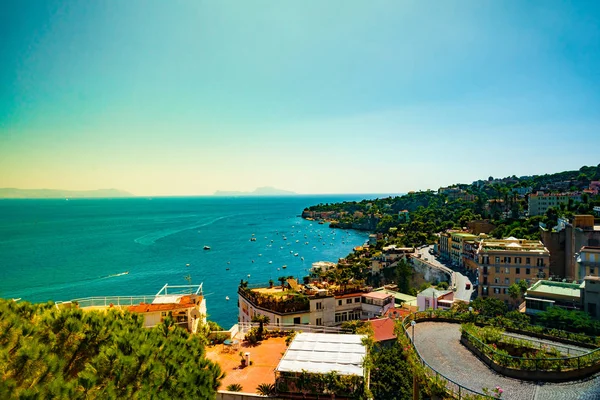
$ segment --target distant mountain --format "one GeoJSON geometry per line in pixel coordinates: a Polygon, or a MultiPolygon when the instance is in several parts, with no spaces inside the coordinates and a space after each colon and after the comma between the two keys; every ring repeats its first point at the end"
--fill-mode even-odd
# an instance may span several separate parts
{"type": "Polygon", "coordinates": [[[0,198],[24,199],[45,198],[103,198],[126,197],[133,197],[131,193],[115,189],[103,189],[82,191],[47,189],[28,189],[6,188],[0,188],[0,198]]]}
{"type": "Polygon", "coordinates": [[[260,187],[251,192],[235,191],[216,191],[213,196],[280,196],[295,195],[295,192],[279,189],[272,187],[260,187]]]}

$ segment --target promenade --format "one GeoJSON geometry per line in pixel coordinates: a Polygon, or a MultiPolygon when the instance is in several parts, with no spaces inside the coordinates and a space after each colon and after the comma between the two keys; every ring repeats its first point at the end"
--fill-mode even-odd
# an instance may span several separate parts
{"type": "MultiPolygon", "coordinates": [[[[437,322],[420,322],[415,327],[415,345],[424,360],[434,369],[448,378],[474,391],[482,392],[482,388],[492,389],[499,385],[504,391],[502,399],[511,400],[560,400],[581,399],[585,400],[600,399],[600,376],[598,375],[586,380],[561,383],[547,383],[522,381],[502,376],[488,367],[460,343],[460,324],[437,322]]],[[[407,331],[411,335],[411,328],[407,331]]]]}

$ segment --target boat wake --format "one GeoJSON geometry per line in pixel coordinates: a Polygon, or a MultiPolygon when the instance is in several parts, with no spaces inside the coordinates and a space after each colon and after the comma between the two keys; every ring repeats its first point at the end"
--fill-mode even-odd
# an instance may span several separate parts
{"type": "Polygon", "coordinates": [[[232,215],[222,216],[200,225],[196,224],[182,228],[160,230],[134,239],[134,243],[135,242],[142,245],[149,246],[155,243],[156,241],[175,234],[189,230],[194,230],[211,225],[221,220],[235,216],[240,214],[234,214],[232,215]]]}

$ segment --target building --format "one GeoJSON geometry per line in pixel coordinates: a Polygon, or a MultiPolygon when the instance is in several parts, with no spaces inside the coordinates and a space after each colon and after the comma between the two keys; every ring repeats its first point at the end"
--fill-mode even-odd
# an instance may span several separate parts
{"type": "Polygon", "coordinates": [[[520,196],[524,196],[527,194],[532,192],[532,188],[530,187],[515,187],[511,189],[511,192],[519,195],[520,196]]]}
{"type": "Polygon", "coordinates": [[[545,193],[542,191],[538,191],[537,193],[529,195],[528,202],[528,210],[529,216],[544,215],[550,206],[556,208],[563,204],[567,205],[571,199],[574,202],[581,202],[581,193],[576,192],[558,193],[545,193]]]}
{"type": "Polygon", "coordinates": [[[524,279],[530,285],[538,280],[548,277],[549,260],[550,254],[541,241],[518,239],[511,237],[505,239],[484,239],[480,241],[475,257],[478,267],[480,280],[479,295],[483,297],[489,296],[501,299],[508,303],[509,299],[508,290],[509,286],[524,279]]]}
{"type": "Polygon", "coordinates": [[[465,191],[465,190],[455,187],[443,187],[438,189],[438,193],[446,195],[450,202],[458,200],[467,201],[471,202],[476,200],[476,196],[472,194],[465,191]]]}
{"type": "MultiPolygon", "coordinates": [[[[275,370],[276,380],[275,384],[279,393],[283,393],[286,398],[292,394],[303,397],[299,394],[307,390],[297,383],[299,383],[298,377],[302,374],[328,374],[333,372],[337,375],[347,377],[346,381],[350,381],[347,388],[336,388],[336,395],[342,398],[354,398],[364,391],[364,385],[368,385],[368,378],[369,372],[365,366],[365,361],[367,350],[363,342],[364,335],[312,333],[303,332],[296,335],[291,344],[287,349],[275,370]]],[[[330,392],[322,382],[314,384],[307,392],[329,396],[330,392]]]]}
{"type": "Polygon", "coordinates": [[[589,246],[596,247],[600,246],[600,225],[596,223],[592,215],[576,215],[571,223],[566,224],[565,229],[565,278],[568,280],[579,280],[584,278],[578,274],[577,263],[578,252],[585,246],[589,246]]]}
{"type": "Polygon", "coordinates": [[[456,265],[461,267],[464,266],[463,255],[464,248],[465,246],[465,242],[474,240],[479,237],[470,233],[462,232],[455,232],[451,233],[450,258],[453,265],[456,265]]]}
{"type": "Polygon", "coordinates": [[[395,320],[391,318],[379,318],[370,320],[369,321],[373,331],[374,340],[383,346],[390,346],[397,342],[397,337],[394,332],[395,328],[395,320]]]}
{"type": "Polygon", "coordinates": [[[438,309],[450,309],[454,303],[454,292],[450,290],[439,290],[433,287],[430,287],[417,294],[418,311],[423,311],[431,309],[435,310],[438,309]]]}
{"type": "Polygon", "coordinates": [[[130,296],[110,296],[82,298],[64,302],[62,301],[56,302],[56,306],[60,307],[75,304],[83,310],[103,310],[112,308],[126,310],[143,315],[144,319],[143,326],[149,328],[159,325],[167,316],[171,316],[177,325],[195,334],[201,325],[206,323],[206,316],[207,312],[206,303],[202,290],[202,284],[196,285],[171,285],[165,284],[156,295],[130,296]]]}
{"type": "Polygon", "coordinates": [[[317,281],[303,285],[299,284],[293,279],[287,279],[289,288],[278,286],[258,286],[251,288],[244,282],[238,287],[238,322],[243,323],[249,323],[255,315],[266,315],[269,319],[271,324],[279,325],[292,324],[305,324],[323,326],[335,326],[347,321],[373,318],[384,315],[389,309],[394,308],[394,296],[383,292],[371,292],[371,288],[362,287],[350,284],[343,287],[317,281]]]}
{"type": "Polygon", "coordinates": [[[525,313],[529,315],[535,315],[545,311],[549,308],[555,306],[570,310],[582,310],[582,293],[584,284],[560,282],[544,280],[540,280],[530,287],[525,294],[525,302],[526,304],[525,313]]]}
{"type": "Polygon", "coordinates": [[[467,223],[468,230],[476,235],[484,234],[488,234],[496,229],[496,225],[492,224],[489,220],[474,220],[467,223]]]}
{"type": "Polygon", "coordinates": [[[406,222],[406,223],[410,221],[410,214],[408,210],[402,210],[398,212],[398,216],[399,222],[406,222]]]}
{"type": "Polygon", "coordinates": [[[584,278],[583,289],[583,293],[582,304],[584,311],[588,313],[592,318],[599,319],[600,305],[600,278],[597,276],[587,276],[584,278]]]}
{"type": "Polygon", "coordinates": [[[600,247],[596,246],[583,246],[578,254],[576,261],[577,265],[578,278],[582,279],[589,276],[600,276],[600,247]]]}

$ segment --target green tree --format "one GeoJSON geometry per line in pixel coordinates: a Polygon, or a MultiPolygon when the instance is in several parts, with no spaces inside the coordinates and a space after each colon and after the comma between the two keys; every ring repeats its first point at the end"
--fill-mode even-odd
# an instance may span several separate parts
{"type": "Polygon", "coordinates": [[[264,328],[264,324],[268,324],[270,322],[270,318],[268,316],[260,314],[257,314],[252,317],[251,321],[259,324],[258,332],[258,336],[259,340],[262,340],[263,336],[264,328]]]}
{"type": "Polygon", "coordinates": [[[143,328],[143,316],[113,309],[103,312],[93,311],[85,312],[75,307],[57,308],[51,304],[33,305],[23,302],[0,300],[0,369],[2,376],[0,383],[0,398],[116,398],[186,398],[213,399],[223,377],[220,367],[206,358],[204,346],[207,340],[201,335],[191,335],[186,331],[176,326],[170,318],[165,318],[165,323],[151,329],[143,328]]]}

